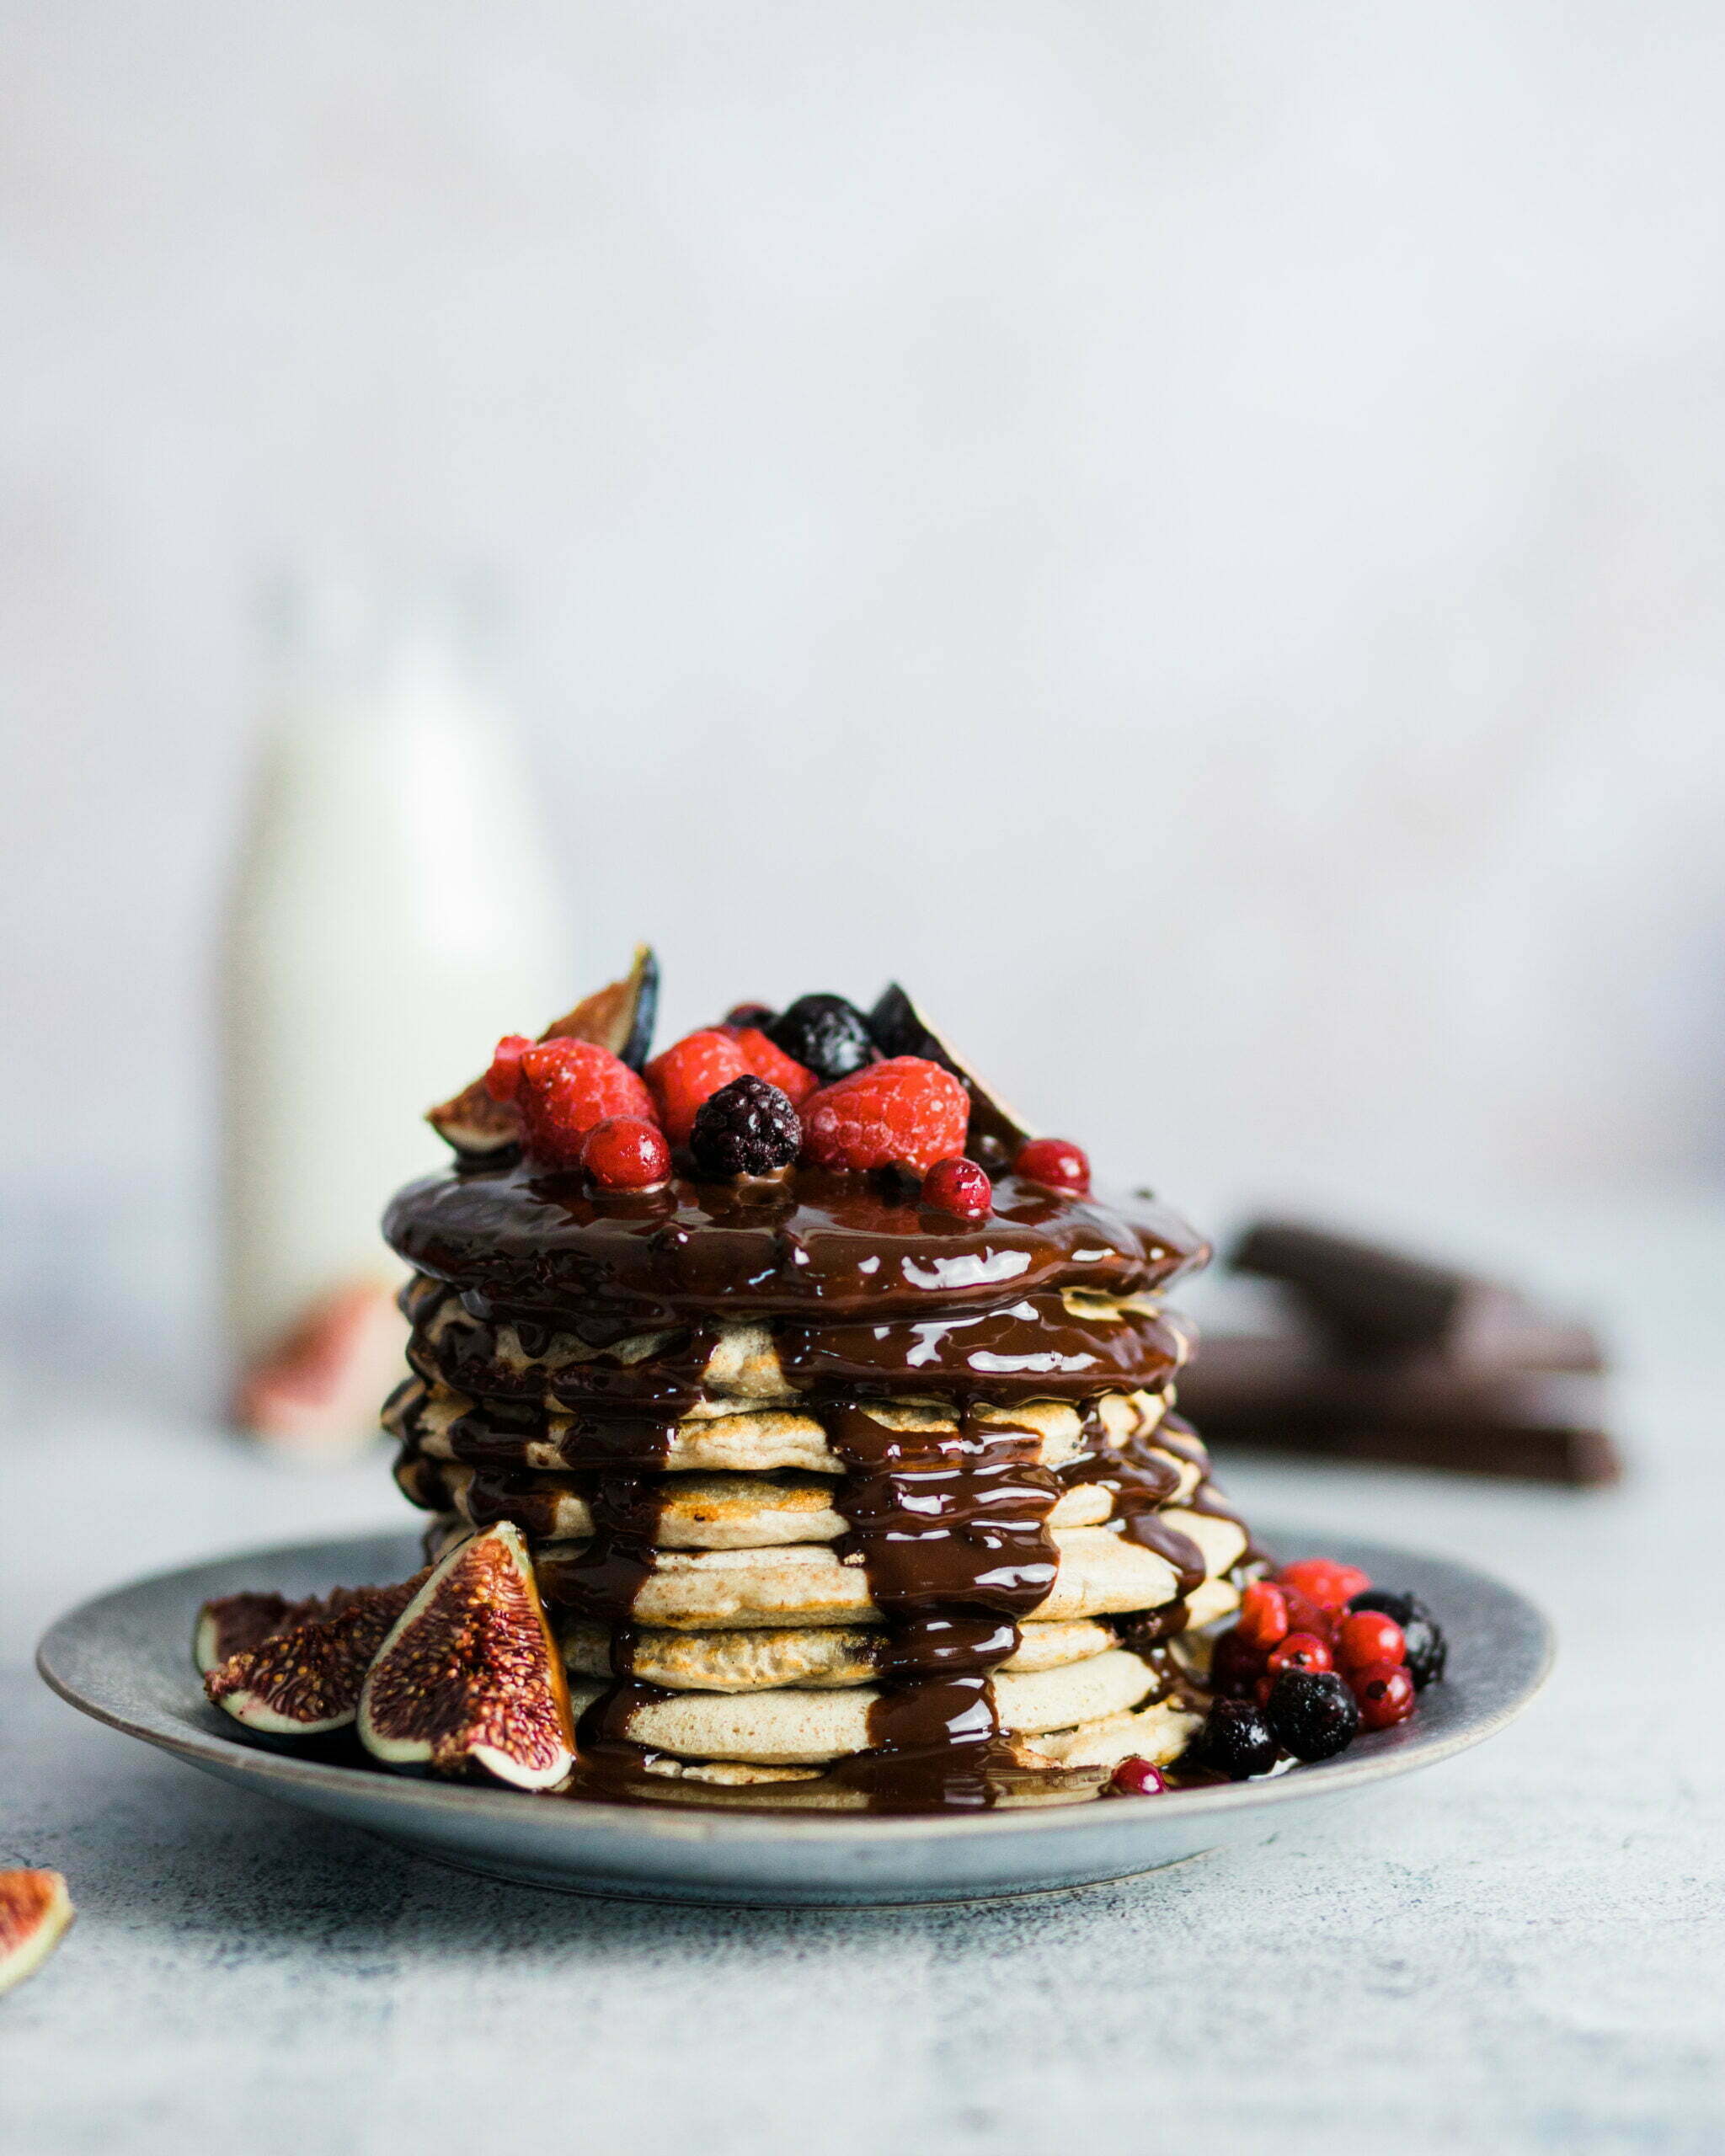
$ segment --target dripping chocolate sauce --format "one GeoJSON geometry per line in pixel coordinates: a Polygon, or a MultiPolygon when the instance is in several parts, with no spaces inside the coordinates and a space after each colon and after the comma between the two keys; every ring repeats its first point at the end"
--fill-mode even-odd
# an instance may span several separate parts
{"type": "MultiPolygon", "coordinates": [[[[466,1500],[477,1524],[511,1517],[543,1533],[552,1515],[535,1513],[535,1477],[520,1473],[524,1443],[547,1438],[547,1391],[564,1412],[556,1438],[562,1469],[592,1511],[591,1538],[545,1579],[553,1599],[606,1630],[613,1680],[580,1717],[576,1794],[637,1796],[654,1756],[626,1733],[638,1708],[676,1695],[633,1676],[636,1600],[654,1566],[674,1433],[702,1391],[719,1331],[701,1304],[771,1321],[781,1366],[845,1469],[834,1497],[849,1527],[838,1554],[861,1562],[883,1622],[868,1751],[830,1767],[822,1779],[873,1809],[916,1812],[984,1807],[1028,1779],[1001,1725],[992,1678],[1053,1586],[1059,1559],[1048,1521],[1064,1490],[1088,1481],[1107,1486],[1125,1535],[1168,1560],[1185,1597],[1205,1575],[1198,1545],[1154,1516],[1181,1481],[1159,1433],[1110,1446],[1095,1401],[1109,1390],[1164,1388],[1187,1351],[1178,1326],[1150,1306],[1105,1319],[1062,1296],[1071,1287],[1131,1295],[1153,1290],[1209,1253],[1173,1215],[1121,1213],[1001,1178],[989,1233],[804,1170],[781,1205],[739,1208],[707,1189],[673,1185],[673,1203],[617,1207],[544,1184],[516,1170],[432,1179],[401,1193],[386,1223],[392,1241],[421,1272],[402,1298],[415,1331],[414,1370],[481,1403],[446,1428],[451,1454],[476,1469],[466,1500]],[[1085,1408],[1085,1454],[1057,1471],[1042,1465],[1038,1433],[982,1415],[1030,1398],[1066,1398],[1085,1408]],[[908,1394],[950,1398],[956,1429],[894,1430],[877,1411],[908,1394]],[[648,1333],[652,1351],[631,1361],[614,1350],[648,1333]]],[[[1131,1635],[1171,1689],[1186,1681],[1162,1642],[1184,1620],[1184,1600],[1138,1622],[1131,1635]]]]}

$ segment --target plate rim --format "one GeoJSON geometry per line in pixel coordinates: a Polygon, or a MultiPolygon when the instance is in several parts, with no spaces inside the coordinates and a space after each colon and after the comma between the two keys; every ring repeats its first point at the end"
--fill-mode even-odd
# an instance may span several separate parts
{"type": "MultiPolygon", "coordinates": [[[[1028,1834],[1071,1834],[1123,1823],[1117,1806],[1085,1804],[929,1815],[750,1811],[563,1798],[553,1808],[534,1793],[419,1778],[308,1758],[246,1742],[143,1720],[80,1688],[55,1661],[107,1606],[237,1565],[296,1562],[396,1538],[412,1544],[411,1532],[381,1529],[221,1554],[145,1575],[83,1599],[58,1616],[36,1646],[35,1667],[45,1684],[69,1705],[99,1723],[193,1764],[275,1793],[273,1786],[374,1796],[409,1809],[527,1823],[553,1832],[607,1833],[669,1841],[852,1843],[859,1834],[882,1846],[1028,1834]]],[[[1547,1614],[1518,1588],[1461,1560],[1365,1536],[1332,1533],[1326,1538],[1341,1551],[1368,1549],[1444,1569],[1517,1604],[1530,1624],[1535,1648],[1530,1673],[1513,1694],[1445,1733],[1413,1734],[1384,1750],[1343,1756],[1269,1779],[1167,1792],[1156,1800],[1153,1817],[1193,1818],[1343,1793],[1439,1764],[1489,1739],[1523,1712],[1545,1687],[1556,1659],[1556,1631],[1547,1614]]]]}

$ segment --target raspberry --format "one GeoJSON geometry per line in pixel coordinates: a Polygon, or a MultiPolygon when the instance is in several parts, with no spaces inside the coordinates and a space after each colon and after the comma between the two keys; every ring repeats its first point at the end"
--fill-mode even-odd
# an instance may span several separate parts
{"type": "Polygon", "coordinates": [[[794,1106],[781,1090],[753,1074],[745,1074],[710,1095],[697,1113],[689,1144],[700,1173],[718,1180],[745,1175],[766,1176],[793,1162],[801,1145],[802,1127],[794,1106]]]}
{"type": "Polygon", "coordinates": [[[1087,1157],[1081,1149],[1069,1141],[1055,1139],[1030,1139],[1019,1151],[1014,1163],[1015,1172],[1025,1178],[1081,1196],[1091,1189],[1091,1166],[1087,1157]]]}
{"type": "Polygon", "coordinates": [[[985,1218],[991,1209],[992,1184],[984,1170],[974,1161],[961,1156],[937,1161],[926,1177],[921,1195],[924,1205],[965,1218],[985,1218]]]}
{"type": "Polygon", "coordinates": [[[1316,1671],[1329,1671],[1334,1668],[1334,1659],[1328,1643],[1315,1634],[1292,1631],[1268,1653],[1266,1668],[1272,1678],[1288,1668],[1316,1671]]]}
{"type": "Polygon", "coordinates": [[[1360,1721],[1359,1706],[1343,1678],[1333,1672],[1290,1668],[1283,1669],[1275,1678],[1268,1704],[1267,1718],[1274,1738],[1296,1758],[1310,1762],[1329,1758],[1346,1748],[1357,1732],[1360,1721]]]}
{"type": "Polygon", "coordinates": [[[665,1183],[670,1173],[670,1148],[657,1123],[637,1117],[620,1116],[601,1121],[588,1133],[581,1150],[581,1166],[591,1181],[605,1187],[638,1190],[665,1183]]]}
{"type": "Polygon", "coordinates": [[[777,1048],[815,1073],[822,1081],[832,1084],[872,1062],[877,1052],[865,1017],[857,1007],[836,995],[817,994],[801,996],[766,1028],[777,1048]]]}
{"type": "Polygon", "coordinates": [[[1268,1582],[1259,1581],[1248,1585],[1243,1593],[1236,1629],[1248,1645],[1267,1652],[1287,1636],[1290,1629],[1287,1601],[1280,1588],[1268,1582]]]}
{"type": "Polygon", "coordinates": [[[969,1097],[959,1080],[931,1060],[901,1055],[869,1066],[814,1095],[804,1115],[805,1150],[814,1163],[832,1169],[862,1171],[902,1164],[921,1176],[937,1161],[961,1152],[969,1117],[969,1097]]]}
{"type": "Polygon", "coordinates": [[[645,1076],[658,1105],[662,1125],[673,1145],[686,1144],[701,1104],[719,1089],[747,1073],[747,1061],[739,1042],[719,1029],[704,1029],[686,1036],[647,1064],[645,1076]]]}
{"type": "Polygon", "coordinates": [[[1117,1793],[1128,1796],[1145,1796],[1163,1792],[1167,1786],[1166,1779],[1159,1769],[1147,1759],[1135,1756],[1120,1762],[1113,1772],[1112,1786],[1117,1793]]]}
{"type": "Polygon", "coordinates": [[[820,1088],[820,1077],[777,1047],[766,1033],[754,1026],[727,1024],[722,1030],[734,1039],[743,1056],[747,1071],[784,1093],[795,1107],[799,1107],[820,1088]]]}
{"type": "Polygon", "coordinates": [[[1338,1612],[1324,1609],[1297,1588],[1279,1582],[1279,1588],[1287,1608],[1290,1630],[1311,1633],[1328,1641],[1333,1632],[1338,1612]]]}
{"type": "Polygon", "coordinates": [[[519,1056],[520,1077],[515,1099],[522,1115],[527,1153],[552,1165],[573,1166],[579,1161],[585,1137],[598,1123],[613,1116],[654,1120],[653,1102],[640,1077],[609,1051],[590,1043],[566,1038],[527,1044],[519,1056]]]}
{"type": "Polygon", "coordinates": [[[1370,1577],[1357,1567],[1333,1560],[1312,1557],[1284,1566],[1276,1576],[1279,1583],[1298,1588],[1322,1607],[1333,1611],[1345,1605],[1351,1598],[1371,1588],[1370,1577]]]}
{"type": "Polygon", "coordinates": [[[1406,1667],[1386,1661],[1369,1665],[1349,1673],[1349,1680],[1358,1705],[1361,1726],[1366,1730],[1387,1729],[1407,1719],[1413,1710],[1416,1697],[1413,1678],[1406,1667]]]}
{"type": "Polygon", "coordinates": [[[1343,1671],[1349,1673],[1381,1662],[1399,1667],[1405,1661],[1406,1642],[1402,1629],[1390,1615],[1376,1612],[1362,1612],[1345,1616],[1338,1629],[1336,1660],[1343,1671]]]}
{"type": "Polygon", "coordinates": [[[515,1101],[520,1084],[521,1055],[532,1043],[526,1036],[513,1035],[504,1037],[499,1041],[485,1078],[485,1089],[492,1099],[504,1105],[515,1101]]]}

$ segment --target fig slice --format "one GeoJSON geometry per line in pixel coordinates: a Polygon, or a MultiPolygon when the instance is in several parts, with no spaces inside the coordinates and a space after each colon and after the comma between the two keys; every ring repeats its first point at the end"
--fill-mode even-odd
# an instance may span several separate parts
{"type": "Polygon", "coordinates": [[[205,1674],[207,1698],[253,1731],[275,1736],[304,1738],[328,1735],[354,1722],[367,1668],[392,1628],[428,1576],[423,1571],[407,1582],[387,1587],[335,1591],[316,1614],[265,1636],[255,1646],[242,1649],[205,1674]]]}
{"type": "Polygon", "coordinates": [[[16,1869],[0,1870],[0,1993],[30,1977],[52,1951],[72,1921],[74,1911],[62,1874],[52,1870],[16,1869]]]}
{"type": "Polygon", "coordinates": [[[542,1791],[564,1780],[574,1762],[574,1728],[563,1662],[546,1617],[527,1548],[517,1528],[506,1521],[461,1543],[443,1559],[400,1615],[370,1668],[360,1700],[359,1735],[367,1751],[389,1766],[455,1776],[477,1769],[515,1788],[542,1791]]]}
{"type": "Polygon", "coordinates": [[[206,1676],[236,1655],[254,1651],[272,1637],[311,1622],[336,1615],[361,1591],[337,1588],[328,1597],[291,1600],[276,1593],[243,1592],[207,1601],[200,1609],[193,1638],[193,1659],[200,1675],[206,1676]]]}
{"type": "MultiPolygon", "coordinates": [[[[628,974],[591,994],[545,1029],[539,1038],[566,1038],[590,1042],[610,1050],[638,1072],[644,1068],[651,1043],[658,999],[659,968],[651,947],[638,945],[628,974]]],[[[518,1144],[521,1134],[518,1113],[512,1104],[493,1100],[481,1075],[451,1099],[428,1111],[426,1119],[462,1158],[480,1159],[518,1144]]]]}
{"type": "Polygon", "coordinates": [[[960,1080],[971,1100],[967,1147],[991,1171],[1009,1165],[1033,1133],[983,1085],[928,1023],[901,985],[893,981],[882,994],[868,1017],[871,1033],[884,1056],[914,1055],[935,1062],[960,1080]]]}

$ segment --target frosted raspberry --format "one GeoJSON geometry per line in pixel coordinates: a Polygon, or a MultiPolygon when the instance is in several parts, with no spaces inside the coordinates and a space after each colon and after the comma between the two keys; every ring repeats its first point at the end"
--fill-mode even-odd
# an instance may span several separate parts
{"type": "Polygon", "coordinates": [[[969,1097],[959,1079],[927,1059],[903,1055],[868,1066],[813,1095],[804,1112],[805,1155],[819,1166],[858,1171],[901,1163],[922,1176],[938,1161],[962,1152],[969,1117],[969,1097]]]}
{"type": "Polygon", "coordinates": [[[534,1159],[551,1166],[574,1166],[579,1163],[585,1136],[597,1123],[615,1116],[654,1119],[654,1102],[640,1077],[609,1051],[591,1043],[564,1038],[528,1044],[519,1053],[519,1081],[515,1098],[522,1117],[526,1151],[534,1159]]]}
{"type": "Polygon", "coordinates": [[[750,1070],[740,1043],[725,1031],[709,1027],[691,1033],[649,1062],[645,1075],[659,1107],[660,1120],[674,1145],[687,1144],[700,1105],[713,1094],[750,1070]]]}

